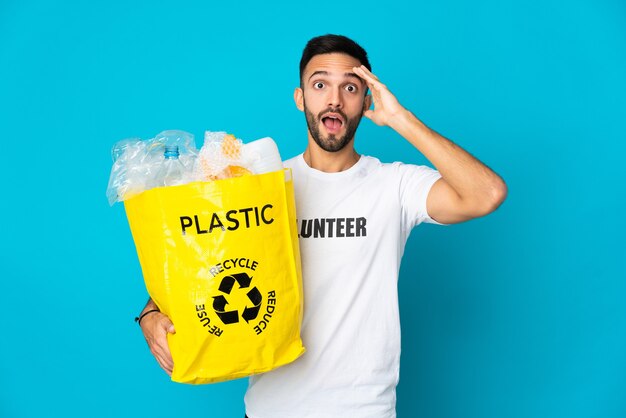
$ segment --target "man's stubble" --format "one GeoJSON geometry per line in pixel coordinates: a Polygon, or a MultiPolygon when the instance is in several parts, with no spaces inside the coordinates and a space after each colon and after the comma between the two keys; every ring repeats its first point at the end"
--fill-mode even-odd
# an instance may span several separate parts
{"type": "Polygon", "coordinates": [[[363,109],[358,115],[353,118],[349,119],[345,113],[339,109],[328,108],[321,112],[316,116],[308,109],[304,101],[304,111],[309,131],[314,140],[319,147],[328,152],[338,152],[347,146],[353,139],[363,114],[363,109]],[[329,134],[327,138],[323,138],[320,129],[320,124],[322,116],[330,112],[340,114],[344,119],[346,126],[346,130],[344,135],[338,138],[333,134],[329,134]]]}

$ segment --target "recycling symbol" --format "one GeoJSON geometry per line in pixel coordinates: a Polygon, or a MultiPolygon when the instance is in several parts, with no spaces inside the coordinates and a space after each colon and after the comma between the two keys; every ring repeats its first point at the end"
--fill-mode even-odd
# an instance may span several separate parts
{"type": "MultiPolygon", "coordinates": [[[[213,297],[213,308],[215,312],[224,324],[239,323],[239,309],[230,307],[227,311],[228,300],[225,295],[230,295],[236,281],[239,285],[239,289],[249,289],[252,278],[246,273],[239,273],[226,276],[222,279],[218,290],[223,294],[213,297]]],[[[261,306],[262,296],[260,292],[256,287],[253,287],[246,293],[251,306],[246,305],[242,311],[241,316],[247,323],[257,317],[261,306]]]]}

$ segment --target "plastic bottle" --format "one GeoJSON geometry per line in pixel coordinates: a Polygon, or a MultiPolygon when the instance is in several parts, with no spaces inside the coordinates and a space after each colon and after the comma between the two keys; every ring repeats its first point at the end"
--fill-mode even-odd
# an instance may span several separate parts
{"type": "Polygon", "coordinates": [[[166,145],[164,155],[165,158],[155,177],[155,187],[180,185],[186,183],[185,178],[186,171],[185,168],[179,159],[179,150],[178,145],[166,145]]]}
{"type": "Polygon", "coordinates": [[[283,168],[282,161],[276,144],[271,137],[266,137],[244,144],[244,151],[249,154],[252,160],[252,165],[248,168],[255,174],[260,174],[282,170],[283,168]]]}

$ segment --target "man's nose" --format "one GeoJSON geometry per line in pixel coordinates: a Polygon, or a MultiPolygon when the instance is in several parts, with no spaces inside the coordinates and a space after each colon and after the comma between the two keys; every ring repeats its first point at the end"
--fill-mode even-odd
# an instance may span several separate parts
{"type": "Polygon", "coordinates": [[[342,106],[342,101],[341,92],[339,88],[331,88],[328,97],[328,106],[332,108],[341,108],[342,106]]]}

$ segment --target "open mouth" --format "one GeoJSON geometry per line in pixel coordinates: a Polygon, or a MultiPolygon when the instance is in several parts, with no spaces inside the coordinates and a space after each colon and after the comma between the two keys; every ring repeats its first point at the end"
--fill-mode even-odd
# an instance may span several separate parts
{"type": "Polygon", "coordinates": [[[344,123],[343,119],[339,114],[327,114],[321,118],[322,122],[328,131],[332,133],[336,132],[340,130],[344,123]]]}

